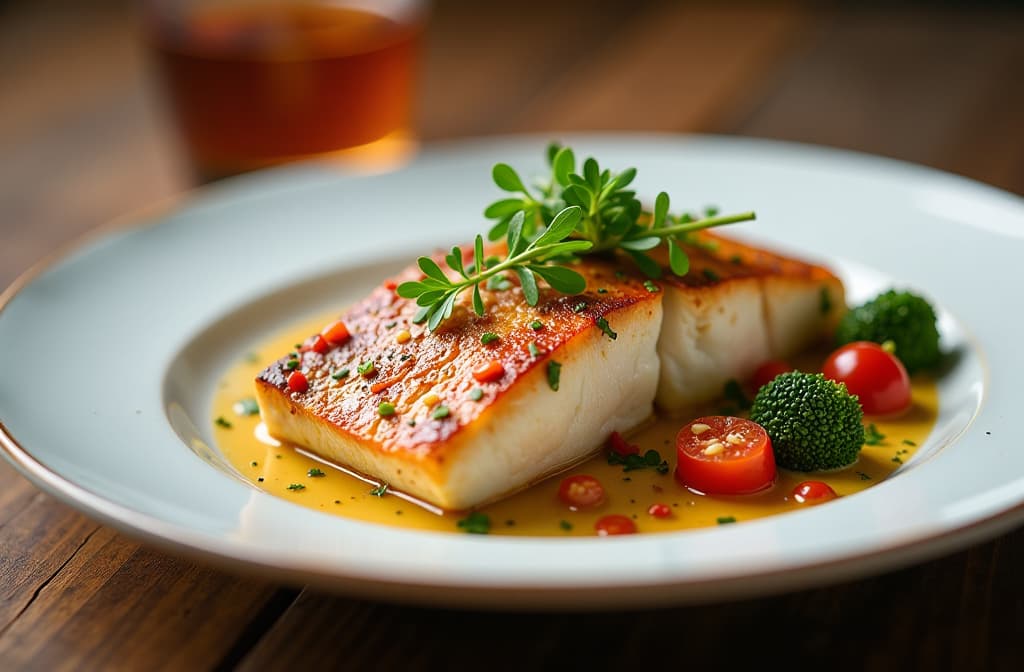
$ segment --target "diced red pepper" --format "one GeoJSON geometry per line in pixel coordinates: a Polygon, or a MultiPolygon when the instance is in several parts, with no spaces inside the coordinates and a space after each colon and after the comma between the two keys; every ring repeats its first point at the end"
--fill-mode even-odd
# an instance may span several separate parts
{"type": "Polygon", "coordinates": [[[328,341],[323,336],[318,334],[314,337],[310,347],[311,350],[319,354],[325,354],[330,348],[328,341]]]}
{"type": "Polygon", "coordinates": [[[475,379],[480,382],[493,382],[501,378],[505,372],[504,366],[498,360],[492,360],[478,366],[473,370],[472,374],[475,379]]]}
{"type": "Polygon", "coordinates": [[[309,386],[307,377],[300,371],[294,371],[288,377],[287,382],[289,389],[293,392],[303,393],[307,391],[309,386]]]}
{"type": "Polygon", "coordinates": [[[340,320],[326,326],[321,333],[322,337],[331,345],[340,345],[346,342],[351,336],[349,330],[343,321],[340,320]]]}
{"type": "Polygon", "coordinates": [[[672,513],[671,509],[667,504],[661,503],[654,503],[647,510],[648,514],[656,518],[666,518],[670,517],[672,513]]]}
{"type": "Polygon", "coordinates": [[[613,432],[609,438],[608,444],[610,449],[621,456],[631,455],[640,453],[640,450],[638,446],[630,444],[617,432],[613,432]]]}

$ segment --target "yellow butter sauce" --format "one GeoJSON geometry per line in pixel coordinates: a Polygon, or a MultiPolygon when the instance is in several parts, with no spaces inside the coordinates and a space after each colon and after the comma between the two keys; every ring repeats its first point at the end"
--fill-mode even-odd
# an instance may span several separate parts
{"type": "MultiPolygon", "coordinates": [[[[873,420],[879,432],[887,437],[877,445],[865,445],[857,463],[838,472],[806,474],[780,470],[777,484],[766,492],[744,496],[703,496],[688,491],[674,480],[675,434],[690,418],[658,418],[626,437],[643,452],[656,449],[671,467],[667,475],[648,469],[624,472],[622,467],[608,465],[603,454],[517,494],[481,509],[490,519],[490,534],[533,536],[593,536],[595,522],[604,515],[621,514],[633,518],[640,533],[669,532],[744,521],[796,510],[802,507],[790,497],[794,486],[805,480],[825,481],[841,496],[852,495],[888,477],[925,442],[934,424],[938,408],[936,384],[928,378],[914,379],[912,409],[896,419],[873,420]],[[607,492],[606,501],[596,510],[573,512],[559,502],[556,494],[562,477],[574,474],[589,474],[600,480],[607,492]],[[673,515],[657,519],[646,512],[654,503],[668,504],[673,515]]],[[[377,483],[353,475],[298,448],[279,444],[265,434],[258,415],[246,415],[239,401],[254,398],[254,379],[265,366],[335,318],[334,313],[300,325],[260,346],[228,370],[215,395],[212,412],[217,447],[243,478],[257,488],[312,509],[357,520],[414,529],[462,534],[457,522],[467,517],[465,513],[444,513],[402,497],[401,493],[381,492],[377,483]]],[[[813,355],[798,363],[802,370],[813,370],[822,358],[813,355]]]]}

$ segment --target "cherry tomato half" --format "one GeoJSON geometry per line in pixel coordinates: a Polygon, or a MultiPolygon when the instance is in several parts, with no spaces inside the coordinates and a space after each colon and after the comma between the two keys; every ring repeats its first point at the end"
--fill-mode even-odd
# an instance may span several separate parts
{"type": "Polygon", "coordinates": [[[850,393],[858,396],[864,413],[871,415],[885,415],[898,413],[907,409],[911,402],[911,389],[909,377],[904,366],[895,356],[874,343],[861,341],[845,345],[834,351],[827,359],[822,369],[825,377],[845,384],[850,393]]]}
{"type": "Polygon", "coordinates": [[[603,503],[605,496],[605,490],[599,481],[591,475],[577,475],[564,478],[559,487],[558,498],[572,510],[596,507],[603,503]]]}
{"type": "Polygon", "coordinates": [[[793,489],[792,494],[793,498],[800,504],[817,504],[837,498],[838,495],[831,486],[826,483],[819,481],[805,481],[800,483],[793,489]]]}
{"type": "Polygon", "coordinates": [[[632,519],[623,515],[614,514],[603,517],[596,521],[595,526],[595,530],[599,536],[610,536],[628,534],[634,534],[637,530],[636,526],[632,519]]]}
{"type": "Polygon", "coordinates": [[[755,392],[781,374],[794,370],[793,366],[782,360],[770,360],[760,365],[755,371],[751,379],[751,388],[755,392]]]}
{"type": "Polygon", "coordinates": [[[678,461],[675,476],[682,485],[705,494],[746,494],[759,491],[772,485],[776,477],[776,466],[771,441],[763,427],[749,420],[730,416],[707,416],[699,418],[684,426],[677,435],[676,444],[678,461]]]}

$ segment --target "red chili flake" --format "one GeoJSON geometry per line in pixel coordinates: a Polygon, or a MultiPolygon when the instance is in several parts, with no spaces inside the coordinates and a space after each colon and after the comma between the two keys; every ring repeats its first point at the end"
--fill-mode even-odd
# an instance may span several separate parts
{"type": "Polygon", "coordinates": [[[393,280],[385,281],[384,286],[387,289],[393,291],[397,289],[398,283],[393,280]]]}
{"type": "Polygon", "coordinates": [[[648,514],[656,518],[666,518],[672,515],[671,509],[667,504],[661,503],[654,503],[647,510],[648,514]]]}
{"type": "Polygon", "coordinates": [[[293,392],[303,393],[307,391],[309,386],[307,377],[300,371],[294,371],[289,376],[287,382],[289,389],[293,392]]]}
{"type": "Polygon", "coordinates": [[[631,455],[640,453],[640,450],[638,446],[629,443],[617,432],[613,432],[610,437],[608,443],[610,449],[621,456],[631,455]]]}

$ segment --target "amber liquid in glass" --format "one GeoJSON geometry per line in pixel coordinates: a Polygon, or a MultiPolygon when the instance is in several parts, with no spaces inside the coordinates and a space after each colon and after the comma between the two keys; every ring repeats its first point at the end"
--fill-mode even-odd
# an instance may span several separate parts
{"type": "Polygon", "coordinates": [[[311,2],[283,1],[196,8],[184,20],[151,19],[150,33],[173,108],[199,179],[206,181],[293,160],[364,146],[386,138],[409,135],[417,45],[422,26],[403,24],[372,13],[311,2]]]}

